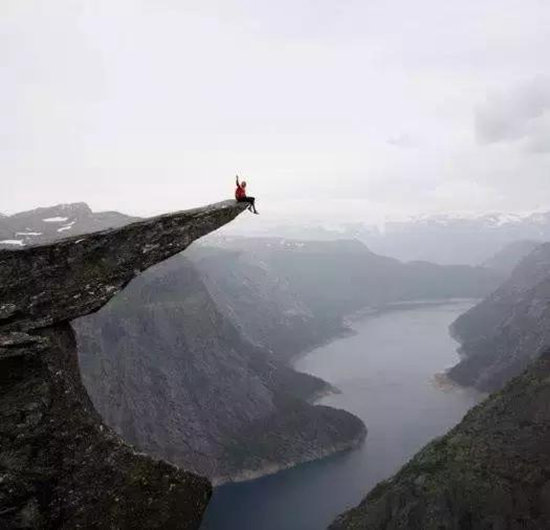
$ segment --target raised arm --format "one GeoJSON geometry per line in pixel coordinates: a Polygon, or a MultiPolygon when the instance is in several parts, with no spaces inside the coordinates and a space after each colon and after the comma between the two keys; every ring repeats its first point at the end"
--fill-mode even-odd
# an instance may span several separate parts
{"type": "Polygon", "coordinates": [[[239,178],[237,174],[236,177],[236,185],[239,186],[239,178]]]}

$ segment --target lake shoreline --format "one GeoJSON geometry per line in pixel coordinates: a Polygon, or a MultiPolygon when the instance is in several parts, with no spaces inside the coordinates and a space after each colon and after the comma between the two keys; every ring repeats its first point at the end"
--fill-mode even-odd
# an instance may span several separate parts
{"type": "Polygon", "coordinates": [[[365,427],[365,431],[358,436],[348,441],[337,444],[323,449],[319,451],[314,455],[305,459],[293,462],[268,465],[262,468],[255,470],[244,470],[238,474],[228,479],[221,477],[214,477],[211,481],[213,487],[217,487],[246,482],[252,482],[256,480],[290,470],[305,464],[316,462],[339,454],[358,449],[365,441],[368,432],[365,427]]]}
{"type": "Polygon", "coordinates": [[[478,395],[446,380],[445,369],[457,360],[456,343],[449,335],[448,325],[460,314],[476,302],[470,300],[418,301],[366,309],[346,319],[355,328],[343,336],[334,338],[317,352],[303,355],[292,363],[293,369],[322,379],[339,392],[328,391],[313,397],[317,403],[346,411],[360,418],[369,428],[365,442],[346,452],[319,454],[317,458],[276,469],[271,467],[272,475],[244,476],[245,481],[216,487],[210,511],[202,530],[221,530],[225,528],[305,530],[314,530],[325,527],[341,512],[355,505],[374,485],[392,474],[405,463],[425,444],[446,432],[459,422],[464,413],[477,402],[478,395]]]}
{"type": "Polygon", "coordinates": [[[298,352],[290,356],[287,362],[293,369],[295,363],[305,356],[317,349],[328,345],[337,340],[354,336],[357,332],[353,329],[353,325],[366,319],[378,317],[390,312],[405,310],[412,310],[424,307],[434,307],[452,304],[469,303],[475,303],[480,300],[477,298],[449,298],[447,299],[423,300],[416,300],[397,302],[361,308],[342,317],[342,327],[335,333],[319,341],[315,342],[298,352]]]}
{"type": "MultiPolygon", "coordinates": [[[[367,307],[349,314],[343,320],[344,327],[334,335],[307,348],[291,357],[288,362],[289,366],[294,370],[300,372],[296,367],[296,363],[319,348],[325,347],[337,341],[355,336],[359,332],[351,327],[372,318],[376,318],[391,312],[414,310],[420,308],[443,306],[464,303],[473,303],[478,299],[451,298],[449,299],[427,300],[414,300],[367,307]]],[[[359,440],[354,440],[321,450],[314,456],[285,463],[273,463],[257,469],[244,469],[233,475],[221,477],[214,477],[210,480],[215,488],[229,484],[253,481],[291,469],[301,465],[322,460],[341,453],[355,450],[363,444],[367,435],[366,434],[359,440]]],[[[322,378],[325,383],[326,387],[308,397],[306,401],[313,405],[320,405],[322,400],[330,396],[343,393],[341,389],[322,378]]],[[[441,373],[440,377],[446,377],[446,373],[441,373]]],[[[446,384],[451,385],[452,380],[448,380],[446,384]]],[[[367,433],[369,426],[365,424],[367,433]]],[[[456,383],[454,387],[461,388],[456,383]]]]}

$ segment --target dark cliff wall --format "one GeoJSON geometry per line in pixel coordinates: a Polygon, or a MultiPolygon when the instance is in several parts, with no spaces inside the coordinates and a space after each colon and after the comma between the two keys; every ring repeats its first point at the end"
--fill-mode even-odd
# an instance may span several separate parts
{"type": "Polygon", "coordinates": [[[120,228],[59,241],[51,244],[14,251],[0,249],[0,526],[10,528],[198,528],[212,488],[207,480],[137,453],[101,422],[81,383],[74,337],[68,321],[99,309],[141,271],[184,249],[195,239],[229,222],[243,210],[242,205],[228,201],[203,208],[149,219],[120,228]]]}
{"type": "Polygon", "coordinates": [[[165,463],[137,453],[104,425],[92,405],[81,383],[73,332],[68,324],[60,324],[40,331],[40,336],[48,341],[49,347],[39,355],[8,358],[0,364],[0,477],[0,527],[7,528],[195,528],[210,496],[210,485],[206,479],[178,470],[165,463]]]}
{"type": "MultiPolygon", "coordinates": [[[[100,311],[73,323],[77,332],[83,377],[94,403],[108,424],[140,448],[217,481],[248,477],[269,472],[354,446],[363,439],[366,430],[359,419],[344,411],[310,405],[306,400],[330,386],[317,378],[295,372],[273,353],[250,342],[220,310],[203,283],[198,265],[190,262],[185,253],[155,267],[135,280],[122,294],[100,311]]],[[[281,326],[280,334],[288,330],[281,326]]]]}
{"type": "MultiPolygon", "coordinates": [[[[504,278],[498,273],[481,267],[459,266],[440,266],[425,262],[414,262],[406,263],[373,253],[363,244],[355,240],[317,241],[291,241],[279,239],[233,238],[220,243],[225,249],[234,251],[234,256],[229,263],[232,268],[254,260],[257,265],[283,281],[282,287],[295,296],[317,318],[338,318],[369,306],[379,306],[399,301],[477,297],[485,296],[501,284],[504,278]]],[[[227,282],[215,269],[215,260],[206,260],[205,267],[212,277],[217,276],[225,291],[227,282]]],[[[191,257],[198,253],[192,250],[191,257]]]]}
{"type": "Polygon", "coordinates": [[[502,387],[508,380],[520,373],[550,344],[550,244],[542,244],[521,261],[507,281],[497,290],[454,322],[451,329],[453,334],[461,343],[460,350],[463,360],[449,371],[449,376],[462,385],[473,386],[484,391],[492,391],[502,387]]]}
{"type": "Polygon", "coordinates": [[[186,256],[196,265],[206,287],[222,313],[251,341],[273,351],[276,355],[287,359],[346,331],[343,321],[352,313],[370,306],[381,306],[403,301],[485,296],[500,284],[503,279],[500,274],[480,267],[456,266],[439,266],[427,263],[405,263],[372,253],[361,242],[350,240],[322,241],[295,241],[276,238],[219,238],[213,237],[190,249],[186,256]]]}
{"type": "MultiPolygon", "coordinates": [[[[291,282],[285,274],[280,274],[270,258],[253,246],[243,250],[208,247],[201,245],[191,249],[187,256],[195,266],[212,298],[221,312],[233,323],[248,340],[262,347],[270,350],[281,359],[288,359],[347,331],[340,316],[332,317],[322,310],[316,313],[304,302],[300,281],[291,282]]],[[[320,290],[325,287],[320,282],[316,288],[320,290]]]]}
{"type": "Polygon", "coordinates": [[[542,530],[550,527],[550,352],[547,352],[523,374],[513,380],[467,414],[462,422],[445,436],[429,444],[393,477],[375,487],[360,505],[339,517],[330,528],[336,530],[365,529],[430,529],[452,530],[475,529],[517,529],[542,530]]]}

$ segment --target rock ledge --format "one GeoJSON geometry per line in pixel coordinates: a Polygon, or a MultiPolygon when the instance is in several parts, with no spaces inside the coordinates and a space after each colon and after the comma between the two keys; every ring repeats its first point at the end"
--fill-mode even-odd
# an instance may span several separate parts
{"type": "Polygon", "coordinates": [[[244,210],[245,205],[227,201],[200,208],[151,218],[122,227],[61,240],[51,244],[14,250],[0,250],[0,528],[198,528],[212,490],[207,480],[136,452],[103,423],[90,401],[81,381],[71,320],[98,310],[138,274],[153,265],[185,249],[191,242],[231,221],[244,210]]]}

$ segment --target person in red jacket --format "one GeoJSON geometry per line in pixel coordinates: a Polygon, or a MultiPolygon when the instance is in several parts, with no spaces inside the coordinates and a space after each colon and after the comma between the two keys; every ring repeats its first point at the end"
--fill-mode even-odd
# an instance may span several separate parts
{"type": "Polygon", "coordinates": [[[245,202],[249,203],[248,210],[252,211],[254,214],[258,214],[258,213],[255,207],[255,197],[250,197],[246,195],[246,183],[247,182],[243,181],[239,183],[239,178],[237,174],[236,179],[236,185],[237,187],[235,193],[235,197],[238,202],[245,202]]]}

